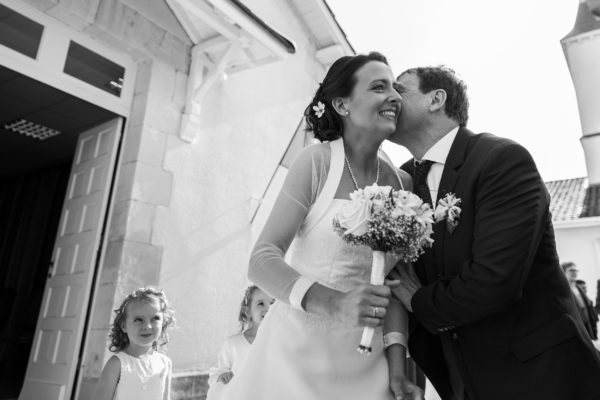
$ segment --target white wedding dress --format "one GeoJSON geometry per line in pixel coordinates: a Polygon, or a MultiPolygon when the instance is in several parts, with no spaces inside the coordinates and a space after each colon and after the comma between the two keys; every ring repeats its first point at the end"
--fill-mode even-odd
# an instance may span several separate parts
{"type": "MultiPolygon", "coordinates": [[[[259,328],[257,336],[244,362],[224,392],[224,400],[320,400],[333,399],[356,400],[391,400],[393,397],[389,389],[388,368],[384,352],[381,327],[376,329],[372,345],[372,353],[367,356],[360,354],[356,349],[360,341],[363,328],[350,326],[342,322],[328,319],[320,315],[310,314],[291,306],[286,300],[292,290],[289,281],[281,277],[269,278],[264,282],[264,289],[272,295],[283,300],[274,302],[259,328]]],[[[332,150],[331,168],[327,168],[328,154],[324,158],[325,170],[317,166],[313,179],[325,173],[328,179],[337,174],[333,191],[326,187],[333,185],[332,181],[320,185],[318,201],[312,205],[304,223],[295,237],[291,250],[291,266],[300,277],[346,292],[361,282],[369,282],[372,250],[365,246],[351,246],[342,241],[334,231],[332,225],[333,217],[342,205],[350,200],[333,198],[341,175],[339,163],[343,163],[343,149],[342,145],[342,159],[332,150]]],[[[386,273],[394,266],[395,260],[390,257],[386,260],[386,273]]],[[[313,173],[316,165],[313,158],[313,173]]]]}

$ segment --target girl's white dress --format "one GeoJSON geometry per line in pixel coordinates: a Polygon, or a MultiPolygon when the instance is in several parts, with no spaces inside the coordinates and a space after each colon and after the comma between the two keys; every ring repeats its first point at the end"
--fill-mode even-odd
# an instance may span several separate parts
{"type": "Polygon", "coordinates": [[[223,373],[229,371],[233,372],[233,379],[236,379],[240,365],[247,355],[250,348],[250,344],[242,331],[227,338],[224,343],[218,355],[216,367],[211,368],[209,376],[209,387],[207,395],[207,400],[216,400],[220,399],[222,390],[228,385],[217,381],[218,377],[223,373]]]}
{"type": "Polygon", "coordinates": [[[119,352],[114,355],[120,360],[121,366],[120,375],[113,400],[162,400],[165,390],[170,390],[170,374],[172,366],[171,361],[167,355],[154,351],[153,353],[139,357],[134,357],[124,352],[119,352]]]}
{"type": "MultiPolygon", "coordinates": [[[[326,145],[320,145],[325,151],[310,156],[313,173],[311,187],[318,196],[309,200],[309,213],[294,240],[291,250],[291,272],[283,262],[283,254],[276,255],[273,249],[265,248],[265,255],[255,262],[264,263],[279,262],[277,272],[272,269],[265,271],[266,280],[256,283],[268,293],[282,301],[276,301],[271,307],[261,325],[255,340],[243,364],[224,392],[225,400],[323,400],[332,399],[355,400],[389,400],[393,398],[389,388],[387,362],[384,353],[382,329],[378,327],[374,336],[372,354],[366,356],[357,352],[363,328],[351,326],[341,321],[327,319],[319,315],[310,314],[290,305],[294,300],[286,301],[293,293],[298,279],[313,281],[346,292],[360,283],[369,281],[373,250],[365,246],[355,247],[344,243],[333,230],[332,223],[334,216],[341,206],[350,200],[334,198],[343,166],[343,145],[340,153],[339,146],[332,143],[331,156],[326,145]]],[[[294,177],[289,175],[283,189],[293,202],[302,202],[301,196],[289,194],[295,189],[289,185],[298,184],[294,177]]],[[[395,260],[387,257],[386,272],[392,268],[395,260]]]]}

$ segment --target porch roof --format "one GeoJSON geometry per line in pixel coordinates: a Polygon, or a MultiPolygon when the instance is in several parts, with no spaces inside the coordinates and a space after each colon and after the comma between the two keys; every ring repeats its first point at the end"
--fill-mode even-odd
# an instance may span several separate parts
{"type": "Polygon", "coordinates": [[[242,2],[238,0],[231,0],[231,2],[237,6],[241,10],[245,13],[260,26],[267,32],[276,40],[279,41],[288,52],[289,53],[294,54],[296,50],[295,44],[290,40],[270,26],[264,21],[255,14],[246,6],[242,2]]]}
{"type": "Polygon", "coordinates": [[[583,218],[600,216],[600,185],[589,185],[586,177],[576,178],[545,182],[547,188],[551,196],[550,210],[552,213],[552,218],[554,222],[561,221],[570,221],[583,218]]]}

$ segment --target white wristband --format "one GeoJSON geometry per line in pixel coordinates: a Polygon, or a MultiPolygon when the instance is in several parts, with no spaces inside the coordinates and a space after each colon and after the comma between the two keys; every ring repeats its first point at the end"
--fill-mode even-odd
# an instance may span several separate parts
{"type": "Polygon", "coordinates": [[[407,348],[407,339],[405,334],[398,332],[390,332],[385,334],[383,339],[384,345],[385,349],[386,348],[394,344],[400,344],[406,348],[407,348]]]}
{"type": "Polygon", "coordinates": [[[300,276],[296,281],[293,286],[291,292],[289,296],[290,305],[294,308],[301,311],[305,311],[302,306],[302,302],[308,290],[315,282],[304,277],[300,276]]]}

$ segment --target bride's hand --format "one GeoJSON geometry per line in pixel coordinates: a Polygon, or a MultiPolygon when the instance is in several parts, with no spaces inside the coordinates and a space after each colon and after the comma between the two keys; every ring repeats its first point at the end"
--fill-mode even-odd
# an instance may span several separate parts
{"type": "Polygon", "coordinates": [[[391,294],[390,287],[383,285],[378,286],[365,283],[359,285],[347,292],[343,292],[315,283],[309,288],[304,297],[302,305],[305,310],[310,313],[315,313],[324,315],[333,320],[338,321],[345,325],[377,327],[381,324],[386,312],[391,294]]]}
{"type": "Polygon", "coordinates": [[[347,292],[339,292],[339,294],[332,303],[333,309],[332,316],[344,323],[359,326],[366,326],[375,327],[381,325],[387,309],[391,292],[390,288],[386,286],[379,286],[364,283],[347,292]]]}
{"type": "Polygon", "coordinates": [[[395,400],[424,400],[424,393],[422,389],[412,382],[405,376],[395,376],[390,379],[390,390],[392,391],[395,400]]]}

